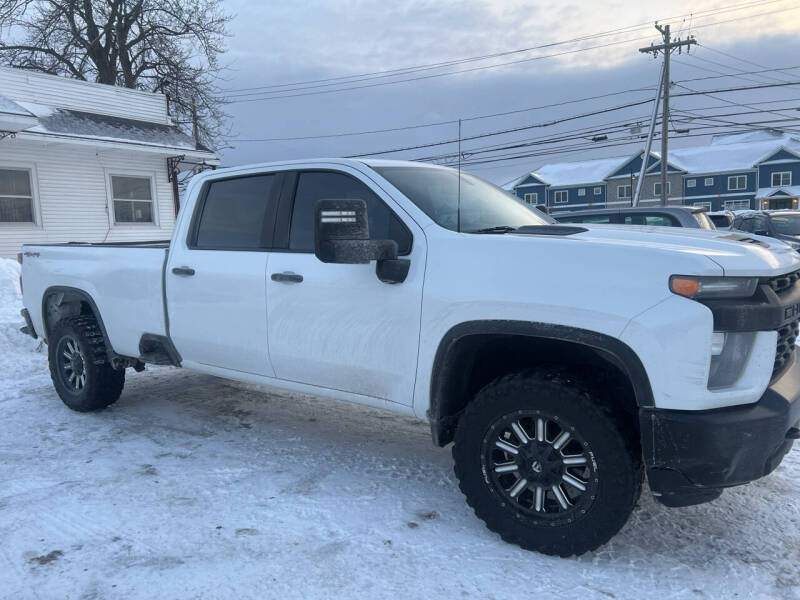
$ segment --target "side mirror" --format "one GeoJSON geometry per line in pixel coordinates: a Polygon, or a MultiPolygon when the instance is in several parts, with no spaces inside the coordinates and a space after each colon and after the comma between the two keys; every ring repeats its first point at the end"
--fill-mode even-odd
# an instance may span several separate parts
{"type": "Polygon", "coordinates": [[[366,264],[377,259],[376,274],[380,280],[389,283],[401,283],[406,279],[410,265],[410,261],[398,258],[398,246],[394,240],[370,240],[366,202],[360,199],[322,199],[317,202],[315,209],[315,254],[319,260],[326,263],[347,264],[366,264]]]}

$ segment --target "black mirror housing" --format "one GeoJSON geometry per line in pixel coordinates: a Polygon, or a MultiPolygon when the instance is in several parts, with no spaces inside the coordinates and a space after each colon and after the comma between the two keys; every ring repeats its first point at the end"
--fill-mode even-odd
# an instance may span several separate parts
{"type": "Polygon", "coordinates": [[[366,202],[361,199],[323,199],[318,201],[315,207],[315,254],[320,261],[327,263],[352,264],[367,264],[373,260],[383,261],[397,259],[398,247],[394,240],[370,240],[366,202]]]}

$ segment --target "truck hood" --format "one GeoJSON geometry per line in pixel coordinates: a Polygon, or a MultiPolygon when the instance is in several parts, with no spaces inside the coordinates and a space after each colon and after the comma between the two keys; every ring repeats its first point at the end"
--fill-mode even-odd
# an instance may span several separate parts
{"type": "Polygon", "coordinates": [[[640,247],[669,253],[702,255],[719,265],[727,276],[768,276],[800,269],[800,254],[784,243],[772,238],[725,230],[709,230],[672,227],[575,224],[586,231],[566,236],[578,243],[625,246],[630,246],[632,252],[640,247]]]}

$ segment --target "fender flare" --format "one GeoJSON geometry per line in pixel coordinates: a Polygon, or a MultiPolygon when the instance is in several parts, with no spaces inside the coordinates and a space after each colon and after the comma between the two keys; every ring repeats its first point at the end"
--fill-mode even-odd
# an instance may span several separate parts
{"type": "Polygon", "coordinates": [[[475,335],[492,335],[523,336],[545,340],[560,341],[583,346],[590,349],[600,357],[616,367],[630,382],[633,389],[637,405],[641,407],[654,407],[654,401],[652,389],[646,370],[636,353],[626,344],[617,338],[593,331],[569,326],[535,322],[508,320],[474,320],[460,323],[452,327],[442,338],[436,352],[432,369],[430,385],[430,404],[428,412],[434,443],[439,446],[442,429],[450,425],[451,416],[442,414],[450,366],[456,345],[463,338],[475,335]]]}
{"type": "Polygon", "coordinates": [[[92,311],[97,321],[104,339],[106,349],[109,359],[113,359],[117,355],[114,351],[100,312],[94,300],[89,293],[81,289],[67,286],[51,286],[45,290],[42,296],[42,323],[44,331],[43,337],[47,340],[50,331],[48,326],[47,303],[48,298],[59,293],[75,296],[82,301],[87,303],[92,311]]]}

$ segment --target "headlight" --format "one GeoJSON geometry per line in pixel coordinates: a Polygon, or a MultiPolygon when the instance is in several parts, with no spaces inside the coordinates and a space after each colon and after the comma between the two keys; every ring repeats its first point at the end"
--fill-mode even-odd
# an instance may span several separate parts
{"type": "Polygon", "coordinates": [[[672,292],[685,297],[696,299],[735,298],[748,298],[754,294],[758,283],[758,278],[738,277],[701,277],[677,275],[670,276],[669,287],[672,292]]]}
{"type": "Polygon", "coordinates": [[[800,243],[791,241],[786,241],[786,242],[792,249],[796,250],[800,250],[800,243]]]}
{"type": "Polygon", "coordinates": [[[707,388],[712,389],[728,387],[736,383],[747,363],[752,346],[755,339],[755,332],[713,332],[711,342],[711,357],[708,384],[707,388]]]}

